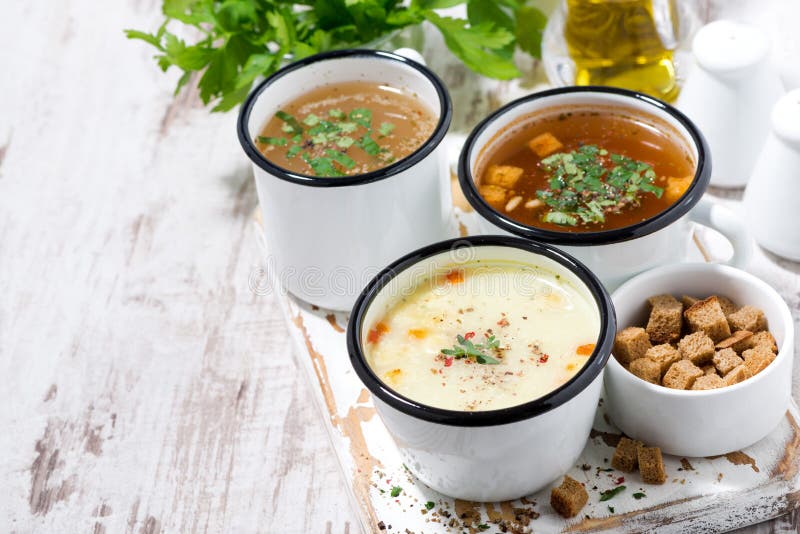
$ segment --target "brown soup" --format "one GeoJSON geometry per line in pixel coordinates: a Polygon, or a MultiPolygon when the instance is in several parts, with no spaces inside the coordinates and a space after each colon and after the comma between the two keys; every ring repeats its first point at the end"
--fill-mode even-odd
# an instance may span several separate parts
{"type": "Polygon", "coordinates": [[[326,85],[308,92],[284,106],[271,118],[255,141],[257,148],[269,160],[276,165],[292,172],[323,177],[349,176],[367,173],[383,168],[410,155],[432,135],[437,121],[435,116],[417,96],[387,85],[360,81],[326,85]]]}
{"type": "Polygon", "coordinates": [[[591,232],[626,227],[648,219],[664,211],[684,194],[693,181],[696,163],[686,147],[679,142],[673,127],[654,117],[647,116],[637,117],[620,108],[607,107],[594,109],[572,108],[524,119],[501,132],[495,139],[478,175],[480,195],[494,208],[520,223],[545,229],[570,232],[591,232]]]}

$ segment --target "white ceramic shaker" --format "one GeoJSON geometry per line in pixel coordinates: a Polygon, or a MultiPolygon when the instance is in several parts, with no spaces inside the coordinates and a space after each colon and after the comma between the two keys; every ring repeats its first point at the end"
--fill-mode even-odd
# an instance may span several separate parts
{"type": "Polygon", "coordinates": [[[677,107],[689,116],[704,134],[710,146],[713,165],[711,185],[732,188],[746,185],[756,159],[770,130],[769,119],[770,110],[784,90],[778,73],[769,60],[770,40],[763,31],[753,26],[726,20],[720,20],[709,24],[700,29],[693,40],[692,50],[695,61],[679,97],[677,107]]]}
{"type": "Polygon", "coordinates": [[[771,116],[772,130],[758,159],[744,195],[744,209],[748,224],[758,243],[775,254],[796,261],[800,261],[800,89],[795,89],[782,97],[773,108],[771,116]]]}

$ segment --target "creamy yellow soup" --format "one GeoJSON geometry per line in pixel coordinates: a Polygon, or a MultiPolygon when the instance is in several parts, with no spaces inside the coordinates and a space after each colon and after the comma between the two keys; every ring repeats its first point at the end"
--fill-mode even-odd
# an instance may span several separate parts
{"type": "Polygon", "coordinates": [[[528,402],[547,394],[565,383],[583,367],[591,355],[599,334],[600,321],[595,304],[579,290],[559,275],[542,269],[531,270],[513,262],[459,266],[418,283],[410,294],[398,299],[370,328],[365,337],[365,349],[367,362],[376,375],[395,391],[422,404],[451,410],[476,411],[500,409],[528,402]]]}

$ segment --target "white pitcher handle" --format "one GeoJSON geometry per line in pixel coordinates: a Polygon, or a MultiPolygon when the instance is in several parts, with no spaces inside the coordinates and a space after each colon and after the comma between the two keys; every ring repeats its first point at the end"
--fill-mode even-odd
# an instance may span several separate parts
{"type": "Polygon", "coordinates": [[[714,229],[722,234],[731,243],[733,250],[733,256],[725,263],[738,268],[745,268],[749,261],[752,253],[752,238],[741,217],[738,217],[731,209],[703,197],[689,214],[689,219],[695,222],[714,229]]]}

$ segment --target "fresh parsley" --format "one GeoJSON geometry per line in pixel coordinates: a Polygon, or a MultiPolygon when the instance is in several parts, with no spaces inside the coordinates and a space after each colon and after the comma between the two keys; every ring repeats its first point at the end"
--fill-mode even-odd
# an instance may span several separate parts
{"type": "Polygon", "coordinates": [[[173,67],[183,72],[177,83],[176,94],[187,84],[196,84],[203,103],[214,105],[213,112],[230,110],[243,101],[257,79],[271,74],[288,62],[327,50],[364,46],[387,39],[402,29],[428,22],[438,29],[451,52],[470,68],[483,75],[500,79],[510,79],[521,75],[513,61],[515,47],[537,57],[541,57],[541,40],[547,17],[528,0],[409,0],[323,0],[290,2],[285,0],[162,0],[163,23],[153,32],[125,29],[126,37],[143,41],[156,49],[155,61],[164,72],[173,67]],[[467,19],[444,16],[434,10],[465,4],[467,8],[467,19]],[[199,35],[189,42],[180,36],[199,35]]]}
{"type": "Polygon", "coordinates": [[[461,335],[456,335],[457,344],[450,349],[441,349],[441,353],[447,356],[451,356],[457,359],[468,358],[473,357],[477,363],[495,365],[501,362],[490,355],[486,352],[495,351],[499,348],[499,342],[494,335],[489,336],[484,343],[479,344],[475,344],[461,335]]]}
{"type": "Polygon", "coordinates": [[[435,507],[435,503],[432,501],[427,501],[425,504],[425,506],[426,510],[430,510],[434,508],[435,507]]]}
{"type": "Polygon", "coordinates": [[[611,499],[626,489],[626,486],[622,485],[616,487],[600,493],[600,501],[602,502],[607,501],[611,499]]]}
{"type": "Polygon", "coordinates": [[[390,493],[391,497],[398,497],[402,491],[402,488],[399,486],[393,486],[390,493]]]}
{"type": "Polygon", "coordinates": [[[639,500],[646,497],[646,494],[641,492],[635,492],[637,493],[633,493],[633,495],[634,499],[639,500]]]}
{"type": "Polygon", "coordinates": [[[542,221],[564,226],[575,226],[581,224],[604,223],[608,214],[621,212],[628,208],[638,206],[643,195],[650,194],[660,198],[664,190],[655,185],[656,173],[649,164],[617,154],[613,154],[595,145],[584,145],[574,151],[555,153],[541,160],[540,165],[549,174],[548,187],[537,191],[537,198],[542,201],[550,208],[542,217],[542,221]]]}

